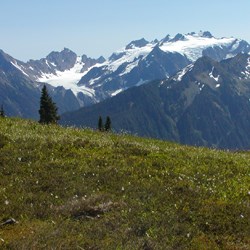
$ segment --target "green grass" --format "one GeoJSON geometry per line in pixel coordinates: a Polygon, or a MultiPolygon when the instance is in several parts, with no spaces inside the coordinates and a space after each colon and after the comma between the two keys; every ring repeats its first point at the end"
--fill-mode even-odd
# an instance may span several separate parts
{"type": "Polygon", "coordinates": [[[0,223],[11,217],[18,221],[16,225],[0,226],[0,249],[145,249],[250,249],[250,152],[229,152],[183,146],[172,143],[123,135],[116,135],[109,133],[102,133],[85,129],[63,128],[55,125],[43,126],[33,121],[17,119],[0,119],[0,223]]]}

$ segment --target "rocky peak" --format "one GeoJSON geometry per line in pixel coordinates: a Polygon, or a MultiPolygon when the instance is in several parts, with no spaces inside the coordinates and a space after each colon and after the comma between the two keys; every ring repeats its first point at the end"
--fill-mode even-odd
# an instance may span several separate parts
{"type": "Polygon", "coordinates": [[[49,62],[57,66],[60,71],[63,71],[69,69],[73,67],[77,59],[77,55],[72,51],[66,48],[65,48],[60,52],[56,52],[54,51],[49,54],[46,58],[49,62]]]}
{"type": "Polygon", "coordinates": [[[140,48],[146,46],[149,42],[143,38],[142,39],[133,41],[128,44],[125,49],[127,50],[130,49],[134,49],[132,48],[136,47],[140,48]]]}
{"type": "Polygon", "coordinates": [[[182,34],[179,33],[172,39],[168,41],[174,42],[181,41],[185,41],[186,39],[186,37],[182,34]]]}
{"type": "Polygon", "coordinates": [[[107,60],[102,56],[100,56],[97,60],[98,63],[103,63],[107,60]]]}
{"type": "Polygon", "coordinates": [[[206,31],[202,32],[202,31],[198,34],[200,34],[200,36],[208,38],[213,38],[213,35],[208,31],[206,31]]]}
{"type": "Polygon", "coordinates": [[[161,40],[161,43],[169,42],[170,40],[170,36],[169,33],[166,37],[161,40]]]}

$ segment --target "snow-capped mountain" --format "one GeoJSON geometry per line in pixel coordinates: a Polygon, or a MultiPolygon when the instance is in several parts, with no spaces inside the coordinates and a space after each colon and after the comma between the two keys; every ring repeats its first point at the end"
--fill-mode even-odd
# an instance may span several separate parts
{"type": "MultiPolygon", "coordinates": [[[[12,57],[4,52],[5,51],[0,50],[0,105],[4,105],[5,111],[8,116],[18,116],[32,118],[38,118],[39,101],[41,89],[44,83],[37,82],[34,80],[35,74],[28,75],[29,71],[28,63],[24,63],[12,57]]],[[[75,96],[71,89],[66,89],[59,86],[59,87],[48,85],[48,89],[53,99],[57,104],[60,113],[74,110],[79,108],[82,106],[87,105],[93,102],[92,98],[88,97],[87,95],[79,94],[78,97],[75,96]]],[[[33,68],[33,72],[35,72],[35,68],[33,68]]],[[[38,71],[36,72],[40,72],[41,67],[38,71]]]]}
{"type": "Polygon", "coordinates": [[[83,106],[84,102],[81,101],[81,96],[84,95],[94,100],[95,98],[94,90],[88,88],[84,86],[79,87],[77,84],[87,71],[96,64],[102,64],[105,60],[102,56],[97,59],[93,59],[86,56],[87,55],[78,56],[72,51],[66,48],[64,48],[61,52],[57,52],[53,51],[45,58],[38,60],[31,60],[26,63],[20,61],[13,58],[9,61],[19,70],[25,75],[34,81],[47,83],[54,87],[62,87],[67,90],[71,90],[80,101],[83,106]]]}
{"type": "Polygon", "coordinates": [[[128,131],[141,136],[154,137],[162,139],[172,140],[186,144],[232,149],[250,149],[250,132],[249,134],[250,123],[250,54],[237,54],[237,56],[218,62],[206,56],[201,57],[195,62],[184,68],[168,79],[156,81],[134,88],[129,89],[115,96],[97,104],[74,111],[63,115],[61,120],[62,124],[78,126],[84,126],[96,128],[99,115],[104,117],[110,116],[112,120],[112,127],[117,131],[128,131]]]}
{"type": "MultiPolygon", "coordinates": [[[[86,106],[99,102],[109,97],[112,97],[129,88],[147,83],[153,80],[169,78],[177,72],[195,61],[202,56],[205,55],[217,61],[232,57],[239,53],[249,53],[250,46],[246,41],[234,38],[216,38],[208,32],[202,32],[198,33],[190,33],[185,35],[179,34],[173,37],[169,35],[160,40],[156,40],[150,42],[144,39],[136,40],[131,42],[122,49],[115,52],[106,60],[102,57],[95,59],[90,58],[85,55],[80,56],[68,49],[64,49],[59,52],[52,52],[47,56],[39,60],[31,60],[27,62],[22,62],[4,53],[5,60],[9,63],[20,73],[26,78],[30,80],[35,88],[40,88],[40,83],[46,83],[50,85],[51,94],[55,97],[56,101],[60,102],[61,112],[68,111],[79,107],[86,106]],[[67,97],[67,107],[61,100],[67,97]],[[70,105],[71,101],[75,105],[70,105]]],[[[8,95],[4,98],[9,100],[8,95]]],[[[5,102],[1,99],[0,102],[5,102]]]]}
{"type": "Polygon", "coordinates": [[[38,60],[30,60],[26,64],[16,60],[12,64],[33,80],[41,82],[45,82],[55,87],[61,86],[72,91],[79,100],[81,106],[101,101],[107,97],[111,97],[131,87],[140,85],[156,79],[162,79],[167,78],[204,55],[208,56],[218,61],[232,57],[241,52],[247,54],[250,50],[250,46],[246,41],[234,38],[216,38],[209,32],[203,32],[195,33],[193,32],[185,35],[179,34],[173,37],[169,35],[159,41],[156,39],[151,42],[144,39],[136,40],[131,42],[122,49],[115,52],[106,60],[102,57],[95,59],[88,58],[87,56],[78,56],[71,50],[65,49],[60,52],[52,52],[45,58],[38,60]],[[82,101],[84,95],[89,101],[82,101]]]}
{"type": "Polygon", "coordinates": [[[178,34],[174,37],[168,35],[160,41],[156,40],[150,42],[143,39],[133,41],[120,50],[112,54],[107,61],[100,65],[91,68],[82,78],[79,82],[77,86],[83,86],[94,89],[98,100],[115,95],[133,86],[137,86],[153,80],[167,78],[204,55],[208,56],[218,61],[232,57],[239,53],[248,53],[250,50],[249,44],[243,40],[232,38],[215,38],[208,32],[201,32],[199,33],[190,33],[186,35],[178,34]]]}
{"type": "Polygon", "coordinates": [[[98,63],[102,63],[106,60],[102,57],[97,58],[99,59],[93,59],[86,56],[87,55],[77,56],[72,50],[65,48],[59,52],[54,51],[49,54],[46,58],[43,58],[39,60],[30,60],[26,63],[21,62],[19,61],[13,62],[19,69],[23,71],[23,73],[28,75],[32,80],[47,79],[55,78],[58,74],[59,78],[65,71],[65,76],[70,70],[75,73],[71,77],[76,80],[81,78],[84,72],[85,72],[94,65],[98,63]]]}

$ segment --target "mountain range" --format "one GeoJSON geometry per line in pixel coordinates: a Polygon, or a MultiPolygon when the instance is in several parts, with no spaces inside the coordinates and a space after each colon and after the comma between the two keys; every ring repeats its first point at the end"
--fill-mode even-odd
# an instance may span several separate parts
{"type": "Polygon", "coordinates": [[[241,53],[234,57],[218,62],[206,56],[199,58],[196,62],[189,65],[168,79],[162,80],[157,80],[147,84],[124,91],[116,96],[98,104],[83,108],[77,111],[67,113],[62,116],[62,123],[66,125],[97,127],[97,120],[100,115],[104,116],[111,116],[113,128],[118,131],[124,130],[142,136],[152,137],[176,141],[186,144],[219,148],[226,149],[245,149],[250,147],[250,55],[241,53]]]}
{"type": "Polygon", "coordinates": [[[155,39],[151,42],[141,39],[133,41],[120,50],[115,52],[106,60],[102,57],[95,59],[90,58],[86,55],[78,56],[72,51],[66,48],[59,52],[52,52],[47,56],[39,60],[30,60],[27,62],[23,62],[14,58],[0,50],[0,71],[1,77],[0,86],[1,90],[0,103],[4,105],[7,113],[12,116],[23,116],[37,119],[38,115],[36,110],[38,109],[41,86],[46,83],[50,89],[50,93],[57,104],[59,108],[59,113],[76,110],[79,108],[94,104],[104,100],[132,87],[141,85],[157,79],[164,79],[169,77],[204,55],[208,56],[218,61],[223,59],[232,57],[239,53],[249,53],[250,46],[246,41],[234,38],[214,38],[211,33],[205,32],[195,33],[193,32],[186,35],[178,34],[173,37],[169,35],[160,40],[155,39]],[[23,88],[28,88],[27,101],[22,99],[23,88]],[[20,78],[20,84],[25,86],[16,86],[15,80],[20,78]],[[10,93],[18,93],[14,96],[10,93]],[[9,72],[11,67],[11,75],[9,72]]]}
{"type": "Polygon", "coordinates": [[[59,112],[62,116],[62,124],[71,125],[96,127],[98,115],[111,116],[114,129],[119,131],[123,130],[140,135],[177,141],[186,144],[235,149],[248,148],[250,144],[250,140],[247,134],[249,126],[249,106],[250,92],[249,87],[250,65],[249,60],[250,45],[244,40],[233,38],[216,38],[209,32],[192,33],[186,35],[178,34],[173,37],[169,35],[162,39],[149,42],[143,38],[131,42],[120,50],[115,52],[107,59],[101,57],[94,59],[84,55],[80,56],[66,48],[59,52],[52,52],[45,58],[23,62],[14,58],[0,50],[0,104],[4,105],[5,110],[8,115],[38,119],[39,99],[42,86],[46,84],[53,99],[59,108],[59,112]]]}

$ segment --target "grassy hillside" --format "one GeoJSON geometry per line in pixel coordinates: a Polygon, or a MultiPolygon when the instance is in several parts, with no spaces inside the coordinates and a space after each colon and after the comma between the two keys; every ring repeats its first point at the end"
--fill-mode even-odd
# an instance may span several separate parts
{"type": "Polygon", "coordinates": [[[32,121],[15,119],[0,119],[0,249],[250,249],[250,152],[237,152],[233,153],[200,148],[188,147],[166,142],[123,135],[116,135],[56,126],[42,126],[32,121]],[[1,224],[13,217],[18,223],[11,225],[1,224]]]}

